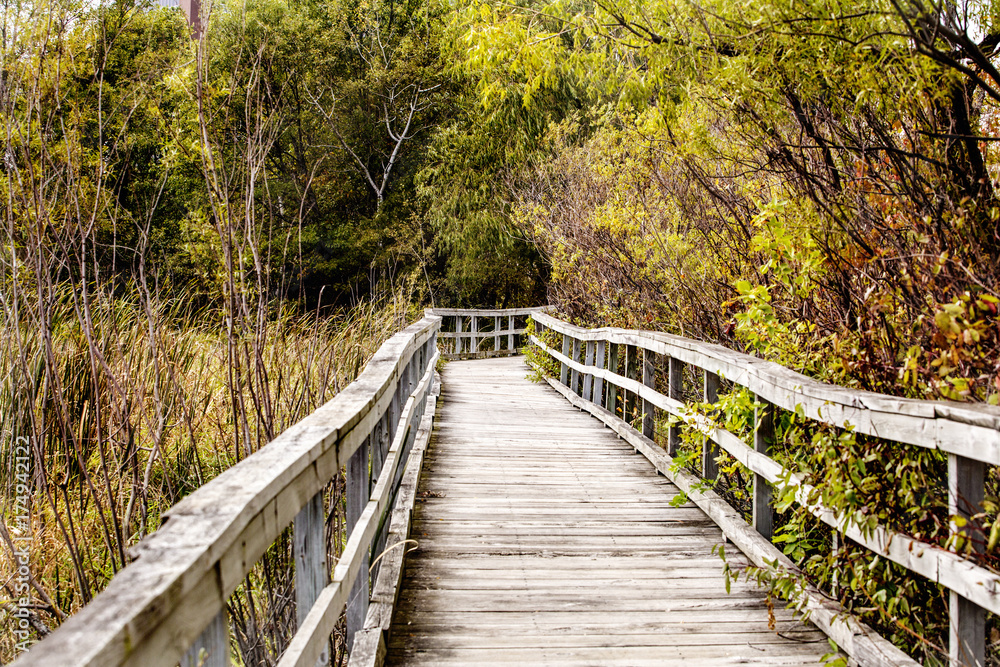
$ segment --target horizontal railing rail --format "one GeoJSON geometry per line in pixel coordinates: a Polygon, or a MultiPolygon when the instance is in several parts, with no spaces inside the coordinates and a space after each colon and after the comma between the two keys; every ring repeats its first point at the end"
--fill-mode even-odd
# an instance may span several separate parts
{"type": "MultiPolygon", "coordinates": [[[[530,342],[559,363],[560,378],[548,381],[572,401],[596,415],[672,475],[758,566],[765,567],[778,560],[787,569],[796,569],[770,542],[772,527],[772,485],[793,485],[798,501],[821,520],[866,549],[950,590],[950,658],[953,665],[985,666],[985,612],[1000,613],[1000,575],[962,555],[878,525],[871,528],[868,517],[855,516],[815,503],[816,495],[797,472],[786,470],[768,454],[773,443],[773,421],[776,408],[793,411],[820,423],[902,443],[947,452],[950,515],[966,519],[952,522],[952,533],[969,532],[983,501],[985,465],[1000,465],[1000,409],[987,406],[899,398],[822,383],[775,364],[716,345],[667,334],[614,328],[584,329],[541,312],[533,314],[536,330],[530,342]],[[722,499],[712,492],[701,492],[697,479],[669,470],[680,440],[679,426],[669,427],[665,452],[653,446],[656,407],[704,434],[702,477],[715,480],[717,448],[721,448],[754,474],[752,508],[753,536],[747,536],[741,516],[721,507],[722,499]],[[698,414],[682,401],[684,365],[702,370],[702,394],[706,403],[716,403],[722,378],[752,391],[759,406],[752,444],[716,425],[709,415],[698,414]],[[641,415],[641,428],[634,429],[615,413],[641,415]],[[656,367],[666,365],[666,387],[656,387],[656,367]],[[561,345],[555,350],[544,342],[544,331],[554,332],[561,345]]],[[[863,664],[906,664],[906,656],[856,622],[836,628],[837,613],[815,588],[806,591],[806,603],[818,625],[863,664]]]]}
{"type": "MultiPolygon", "coordinates": [[[[349,639],[363,627],[369,601],[369,569],[377,575],[371,554],[380,555],[390,529],[389,512],[428,403],[433,411],[433,387],[440,317],[429,313],[384,343],[357,379],[327,403],[277,437],[271,443],[187,496],[165,514],[163,526],[131,550],[134,561],[113,578],[106,590],[16,661],[17,667],[68,667],[229,665],[230,641],[226,602],[271,545],[292,524],[298,630],[278,663],[283,667],[298,665],[312,667],[324,659],[334,626],[346,607],[349,639]],[[346,466],[348,540],[331,576],[326,557],[324,488],[346,466]]],[[[425,437],[429,430],[425,422],[420,429],[425,437]]]]}
{"type": "Polygon", "coordinates": [[[525,341],[527,319],[541,308],[485,309],[453,309],[435,308],[424,311],[440,317],[443,321],[439,336],[441,340],[442,356],[447,359],[464,359],[514,355],[519,354],[525,341]]]}

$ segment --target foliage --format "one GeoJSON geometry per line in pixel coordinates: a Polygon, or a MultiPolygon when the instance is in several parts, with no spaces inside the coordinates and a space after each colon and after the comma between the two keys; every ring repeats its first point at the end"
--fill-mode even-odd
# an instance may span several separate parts
{"type": "MultiPolygon", "coordinates": [[[[574,320],[591,324],[658,329],[727,344],[826,381],[903,396],[997,403],[1000,386],[1000,239],[995,188],[999,76],[993,62],[999,40],[996,3],[769,2],[610,1],[591,4],[525,2],[508,12],[488,1],[465,11],[462,37],[467,67],[489,72],[476,90],[487,109],[515,96],[531,109],[547,105],[540,93],[572,80],[585,103],[577,112],[551,121],[540,146],[512,180],[516,220],[551,262],[550,302],[574,320]]],[[[847,433],[825,432],[793,413],[779,419],[780,461],[815,485],[819,499],[944,546],[947,540],[943,461],[938,454],[847,433]]],[[[907,649],[931,661],[942,644],[943,605],[935,588],[851,546],[829,551],[829,531],[803,513],[787,510],[778,541],[818,581],[907,649]]],[[[735,391],[719,405],[731,430],[747,438],[753,425],[753,398],[735,391]]],[[[724,456],[721,489],[739,507],[746,497],[750,475],[724,456]]],[[[995,503],[990,499],[984,523],[992,526],[995,503]]],[[[991,470],[988,495],[995,494],[996,474],[991,470]]]]}

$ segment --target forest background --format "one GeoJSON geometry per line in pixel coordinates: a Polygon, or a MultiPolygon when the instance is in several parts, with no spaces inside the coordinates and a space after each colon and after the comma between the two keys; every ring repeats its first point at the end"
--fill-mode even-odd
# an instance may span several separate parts
{"type": "MultiPolygon", "coordinates": [[[[353,378],[373,351],[423,305],[511,307],[549,303],[577,322],[665,330],[745,350],[829,382],[900,395],[998,404],[1000,393],[1000,204],[997,200],[1000,77],[993,60],[1000,33],[997,4],[913,0],[611,1],[325,0],[204,3],[205,31],[194,40],[181,12],[126,1],[4,0],[0,109],[3,126],[3,250],[0,254],[0,456],[3,460],[3,610],[13,614],[18,483],[30,500],[31,623],[38,638],[92,598],[129,559],[128,548],[159,525],[161,511],[322,404],[353,378]],[[17,478],[16,439],[30,441],[30,476],[17,478]]],[[[948,522],[940,456],[788,422],[784,457],[825,484],[830,498],[926,539],[944,539],[948,522]]],[[[931,664],[940,659],[947,604],[940,593],[849,546],[830,554],[828,536],[803,516],[788,515],[777,537],[810,574],[902,647],[931,664]]],[[[289,546],[276,545],[229,604],[235,643],[244,664],[273,664],[294,626],[289,546]]],[[[991,470],[980,560],[995,567],[997,482],[991,470]]],[[[330,552],[343,543],[342,488],[330,487],[330,552]]],[[[735,500],[747,478],[733,463],[725,479],[735,500]]],[[[753,408],[732,395],[725,414],[734,421],[753,408]]],[[[5,623],[0,660],[18,652],[5,623]]]]}

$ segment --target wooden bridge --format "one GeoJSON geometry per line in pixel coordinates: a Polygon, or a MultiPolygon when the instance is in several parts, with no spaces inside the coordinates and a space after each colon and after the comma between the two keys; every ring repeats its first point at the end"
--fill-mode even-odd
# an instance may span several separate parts
{"type": "Polygon", "coordinates": [[[969,530],[983,500],[985,465],[1000,465],[1000,410],[981,406],[901,399],[830,386],[722,347],[653,332],[577,328],[538,309],[495,311],[435,310],[385,343],[354,384],[255,454],[194,492],[169,511],[164,526],[133,549],[134,559],[97,598],[18,660],[15,665],[230,665],[227,601],[268,548],[292,525],[298,626],[278,665],[326,665],[334,627],[345,614],[351,664],[819,665],[831,639],[852,662],[863,665],[917,664],[808,583],[798,591],[798,607],[809,612],[806,623],[742,578],[729,587],[716,548],[724,546],[729,566],[798,572],[772,543],[771,486],[791,488],[808,510],[852,541],[950,591],[950,661],[954,667],[985,667],[985,611],[1000,613],[999,576],[961,555],[817,504],[806,483],[770,458],[775,410],[794,410],[834,427],[948,452],[949,492],[955,532],[969,530]],[[753,390],[759,406],[753,442],[747,443],[690,408],[692,368],[700,371],[698,394],[713,404],[723,381],[753,390]],[[715,479],[718,447],[754,474],[752,526],[701,481],[715,479]],[[348,538],[334,564],[327,551],[325,490],[333,477],[345,475],[348,538]],[[705,437],[700,477],[673,465],[682,427],[664,416],[671,414],[705,437]],[[559,377],[531,384],[523,357],[514,356],[527,344],[555,365],[559,377]],[[440,356],[461,360],[434,371],[440,356]],[[665,448],[657,445],[657,425],[664,429],[665,448]],[[621,417],[640,414],[633,426],[621,417]]]}

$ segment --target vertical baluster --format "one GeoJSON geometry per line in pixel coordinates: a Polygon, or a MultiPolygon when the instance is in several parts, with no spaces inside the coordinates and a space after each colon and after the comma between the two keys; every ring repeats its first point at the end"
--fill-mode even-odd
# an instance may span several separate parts
{"type": "MultiPolygon", "coordinates": [[[[670,398],[679,401],[683,401],[683,375],[684,363],[677,359],[670,357],[668,367],[668,394],[670,398]]],[[[679,448],[681,439],[679,425],[673,425],[669,427],[667,449],[669,456],[675,456],[679,448]]]]}
{"type": "MultiPolygon", "coordinates": [[[[702,455],[702,472],[705,479],[715,481],[718,477],[718,465],[716,461],[718,454],[717,448],[713,440],[706,435],[703,440],[702,455]]],[[[704,385],[703,390],[703,402],[713,404],[718,401],[719,379],[718,375],[705,370],[703,374],[704,385]]]]}
{"type": "MultiPolygon", "coordinates": [[[[770,540],[773,534],[773,520],[771,502],[772,491],[767,481],[761,476],[755,473],[753,485],[753,506],[752,510],[753,526],[761,535],[770,540]]],[[[756,427],[754,434],[754,446],[756,451],[769,456],[774,436],[773,419],[774,406],[758,396],[756,399],[759,405],[755,412],[756,427]]]]}
{"type": "Polygon", "coordinates": [[[229,667],[230,663],[229,638],[229,629],[226,610],[224,607],[212,620],[195,642],[188,650],[180,661],[180,667],[229,667]]]}
{"type": "MultiPolygon", "coordinates": [[[[603,378],[598,376],[593,376],[593,381],[592,400],[602,407],[605,407],[605,403],[603,378]]],[[[602,340],[596,342],[594,366],[599,369],[603,369],[605,362],[606,342],[602,340]]]]}
{"type": "Polygon", "coordinates": [[[375,425],[372,433],[369,438],[371,444],[370,448],[371,464],[371,480],[377,480],[384,460],[383,451],[387,451],[387,447],[384,443],[388,429],[389,417],[388,409],[375,425]]]}
{"type": "MultiPolygon", "coordinates": [[[[566,334],[563,334],[562,339],[562,355],[568,358],[571,352],[572,340],[570,336],[566,334]]],[[[567,364],[561,361],[560,366],[560,382],[565,386],[569,387],[569,368],[567,364]]]]}
{"type": "MultiPolygon", "coordinates": [[[[575,368],[571,368],[571,381],[570,388],[574,393],[579,394],[580,392],[580,372],[575,368]]],[[[578,339],[573,339],[572,344],[572,361],[579,363],[581,359],[581,343],[578,339]]]]}
{"type": "Polygon", "coordinates": [[[456,324],[455,325],[455,330],[456,336],[454,340],[454,348],[453,353],[456,355],[462,355],[462,339],[461,334],[463,329],[462,316],[457,314],[455,317],[456,324]]]}
{"type": "MultiPolygon", "coordinates": [[[[964,533],[967,540],[973,540],[973,547],[980,552],[984,547],[981,530],[974,525],[971,517],[982,511],[984,495],[985,463],[949,453],[948,458],[949,510],[951,515],[964,518],[966,523],[960,527],[954,520],[949,528],[954,533],[964,533]]],[[[950,591],[949,655],[951,667],[986,667],[985,628],[985,610],[954,591],[950,591]]]]}
{"type": "Polygon", "coordinates": [[[841,534],[838,530],[833,530],[831,538],[831,552],[834,558],[834,562],[835,566],[831,576],[831,594],[835,599],[839,597],[840,588],[839,583],[839,570],[840,566],[839,555],[840,546],[842,541],[841,534]]]}
{"type": "Polygon", "coordinates": [[[494,319],[494,352],[497,353],[500,351],[501,343],[501,339],[500,332],[501,328],[500,321],[501,317],[497,316],[494,319]]]}
{"type": "MultiPolygon", "coordinates": [[[[346,496],[345,521],[348,536],[352,532],[370,497],[369,459],[370,453],[380,449],[380,429],[376,428],[348,461],[346,468],[346,496]]],[[[363,628],[370,596],[368,570],[370,555],[368,549],[364,549],[361,570],[350,591],[346,610],[348,650],[352,647],[355,632],[363,628]]]]}
{"type": "MultiPolygon", "coordinates": [[[[511,354],[515,354],[516,347],[515,346],[515,317],[511,314],[508,318],[508,349],[511,354]]],[[[535,325],[539,333],[545,328],[540,325],[535,325]]]]}
{"type": "MultiPolygon", "coordinates": [[[[589,401],[592,400],[592,392],[594,376],[590,373],[585,373],[583,379],[583,383],[582,394],[584,399],[589,401]]],[[[585,365],[589,367],[594,365],[595,353],[595,345],[594,341],[585,341],[585,365]]]]}
{"type": "Polygon", "coordinates": [[[476,356],[479,351],[480,340],[478,336],[478,315],[472,315],[470,319],[469,351],[472,359],[476,356]]]}
{"type": "MultiPolygon", "coordinates": [[[[606,407],[611,414],[615,414],[618,406],[618,385],[609,383],[607,387],[607,398],[606,407]]],[[[614,374],[618,375],[618,365],[619,345],[614,343],[609,343],[607,368],[614,374]]]]}
{"type": "MultiPolygon", "coordinates": [[[[655,353],[646,349],[642,349],[642,384],[647,387],[655,390],[655,353]]],[[[643,398],[641,403],[642,407],[642,432],[644,436],[655,441],[655,408],[654,404],[643,398]]]]}
{"type": "MultiPolygon", "coordinates": [[[[326,564],[326,550],[324,504],[324,494],[321,490],[297,514],[293,523],[293,551],[295,571],[296,614],[298,626],[301,626],[319,595],[328,582],[328,570],[326,564]]],[[[329,663],[329,653],[325,648],[316,663],[319,667],[329,663]]],[[[361,624],[354,627],[355,631],[362,627],[364,618],[362,614],[361,624]]],[[[353,634],[349,629],[348,639],[350,643],[353,634]]]]}
{"type": "MultiPolygon", "coordinates": [[[[633,380],[637,380],[638,371],[637,348],[631,345],[625,345],[626,355],[625,364],[626,378],[633,380]]],[[[631,425],[636,411],[637,403],[637,398],[634,392],[623,390],[624,408],[623,419],[631,425]]]]}

